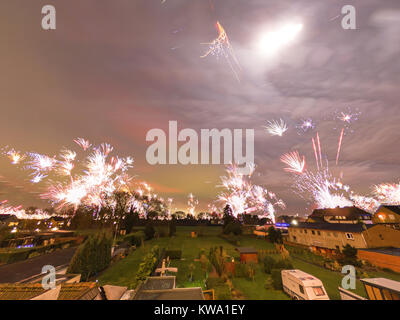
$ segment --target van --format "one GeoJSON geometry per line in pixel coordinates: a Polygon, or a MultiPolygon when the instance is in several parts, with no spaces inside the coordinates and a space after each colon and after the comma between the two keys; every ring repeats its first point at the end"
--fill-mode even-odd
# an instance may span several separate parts
{"type": "Polygon", "coordinates": [[[327,294],[322,282],[317,278],[300,270],[282,270],[281,272],[283,289],[292,299],[297,300],[329,300],[329,296],[327,294]]]}

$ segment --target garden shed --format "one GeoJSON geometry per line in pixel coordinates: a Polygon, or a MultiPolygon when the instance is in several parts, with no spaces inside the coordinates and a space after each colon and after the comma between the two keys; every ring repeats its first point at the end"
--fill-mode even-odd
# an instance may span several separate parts
{"type": "Polygon", "coordinates": [[[235,249],[240,253],[240,261],[243,263],[253,262],[258,263],[258,252],[256,249],[248,247],[239,247],[235,249]]]}

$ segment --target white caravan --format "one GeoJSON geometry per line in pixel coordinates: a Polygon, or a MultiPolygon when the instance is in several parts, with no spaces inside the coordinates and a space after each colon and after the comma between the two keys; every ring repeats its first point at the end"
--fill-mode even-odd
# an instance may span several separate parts
{"type": "Polygon", "coordinates": [[[329,296],[327,294],[322,282],[317,278],[300,270],[281,270],[283,289],[292,299],[299,300],[329,300],[329,296]]]}

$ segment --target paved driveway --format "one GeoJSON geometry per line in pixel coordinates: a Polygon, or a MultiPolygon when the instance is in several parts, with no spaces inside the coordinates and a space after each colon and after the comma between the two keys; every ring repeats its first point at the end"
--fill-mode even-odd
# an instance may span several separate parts
{"type": "Polygon", "coordinates": [[[51,265],[57,268],[59,266],[64,265],[69,263],[74,253],[75,253],[76,247],[73,247],[35,257],[27,260],[5,265],[0,266],[0,283],[14,283],[25,279],[35,275],[40,274],[44,265],[51,265]]]}

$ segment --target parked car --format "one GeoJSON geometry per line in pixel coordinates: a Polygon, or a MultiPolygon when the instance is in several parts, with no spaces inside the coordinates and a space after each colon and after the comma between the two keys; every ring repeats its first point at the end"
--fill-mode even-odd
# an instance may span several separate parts
{"type": "Polygon", "coordinates": [[[282,279],[283,289],[292,299],[299,300],[329,300],[329,296],[327,294],[322,282],[317,278],[300,270],[282,270],[281,273],[282,279]]]}

